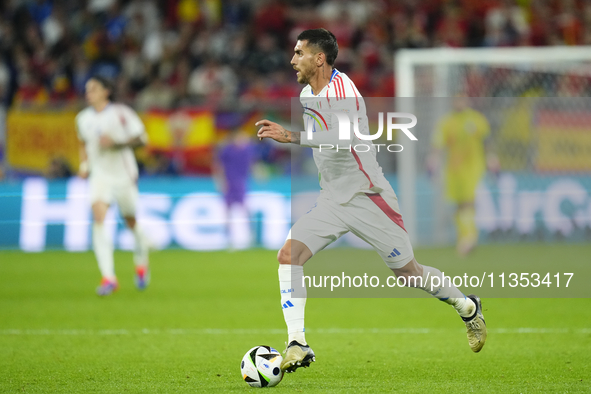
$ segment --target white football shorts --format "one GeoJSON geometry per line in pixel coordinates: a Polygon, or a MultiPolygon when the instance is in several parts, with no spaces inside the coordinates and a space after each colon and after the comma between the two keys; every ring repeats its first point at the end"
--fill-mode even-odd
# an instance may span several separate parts
{"type": "Polygon", "coordinates": [[[99,201],[104,202],[110,205],[114,202],[116,202],[122,217],[135,217],[138,197],[139,194],[137,185],[134,181],[128,180],[124,181],[118,180],[114,180],[103,177],[91,176],[89,180],[90,196],[91,205],[99,201]]]}
{"type": "Polygon", "coordinates": [[[345,204],[339,204],[321,195],[317,200],[316,205],[296,222],[289,232],[288,239],[298,240],[303,243],[315,254],[345,234],[350,231],[373,247],[391,269],[401,268],[413,259],[414,255],[409,237],[404,227],[396,195],[392,190],[387,190],[380,193],[358,194],[345,204]]]}

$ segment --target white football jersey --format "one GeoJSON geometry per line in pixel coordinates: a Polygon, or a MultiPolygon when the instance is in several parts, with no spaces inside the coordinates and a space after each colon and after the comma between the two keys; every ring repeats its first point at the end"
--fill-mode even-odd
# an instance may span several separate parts
{"type": "Polygon", "coordinates": [[[311,147],[313,151],[313,156],[319,171],[320,185],[323,193],[328,193],[328,198],[342,204],[351,200],[356,193],[379,193],[385,190],[392,190],[382,171],[376,159],[376,151],[371,141],[363,141],[358,138],[353,131],[354,126],[358,128],[360,134],[369,135],[369,129],[365,102],[354,84],[346,75],[334,69],[329,83],[318,93],[313,92],[310,85],[305,86],[300,95],[300,101],[304,111],[304,120],[305,130],[313,130],[312,136],[310,140],[306,131],[301,134],[301,146],[311,147]],[[346,114],[350,122],[350,138],[346,140],[339,139],[339,122],[336,113],[346,114]],[[355,113],[358,117],[357,125],[353,125],[355,113]]]}
{"type": "Polygon", "coordinates": [[[101,149],[99,145],[99,139],[101,135],[109,135],[115,143],[124,143],[139,136],[146,141],[145,127],[137,114],[129,107],[123,104],[111,103],[98,113],[93,107],[87,107],[76,116],[76,123],[79,139],[85,143],[90,173],[90,177],[98,177],[110,179],[116,181],[136,181],[138,177],[138,166],[132,148],[114,149],[101,149]]]}

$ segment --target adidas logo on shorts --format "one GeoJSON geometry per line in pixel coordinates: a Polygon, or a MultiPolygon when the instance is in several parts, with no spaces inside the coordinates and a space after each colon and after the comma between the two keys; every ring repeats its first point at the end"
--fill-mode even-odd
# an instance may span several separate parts
{"type": "Polygon", "coordinates": [[[390,254],[389,256],[388,254],[388,257],[392,257],[392,258],[400,255],[401,253],[395,248],[390,254]]]}

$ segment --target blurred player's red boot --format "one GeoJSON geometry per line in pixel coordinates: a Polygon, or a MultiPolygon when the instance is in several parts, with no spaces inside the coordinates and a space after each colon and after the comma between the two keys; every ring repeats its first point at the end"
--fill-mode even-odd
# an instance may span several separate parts
{"type": "Polygon", "coordinates": [[[119,289],[119,286],[116,280],[110,280],[106,278],[103,278],[99,286],[96,290],[98,296],[106,296],[111,294],[119,289]]]}
{"type": "Polygon", "coordinates": [[[148,267],[144,266],[137,266],[136,268],[135,283],[138,290],[143,290],[149,285],[150,279],[150,272],[148,267]]]}

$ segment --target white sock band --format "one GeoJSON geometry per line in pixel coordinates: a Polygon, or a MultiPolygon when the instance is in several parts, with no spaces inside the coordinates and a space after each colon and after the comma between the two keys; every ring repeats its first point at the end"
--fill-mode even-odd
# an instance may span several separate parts
{"type": "Polygon", "coordinates": [[[306,299],[305,287],[302,295],[300,290],[302,285],[303,271],[303,267],[299,266],[284,264],[280,264],[278,269],[281,297],[281,303],[286,324],[288,329],[289,341],[296,340],[302,345],[306,345],[305,336],[304,319],[306,299]],[[298,298],[292,297],[297,287],[298,298]]]}
{"type": "Polygon", "coordinates": [[[93,223],[93,246],[95,254],[102,277],[111,280],[116,280],[114,268],[114,260],[112,243],[107,234],[104,224],[93,223]]]}

